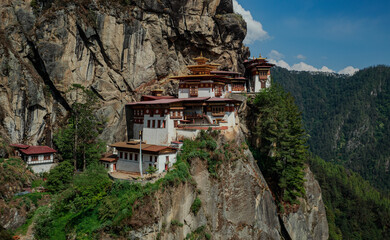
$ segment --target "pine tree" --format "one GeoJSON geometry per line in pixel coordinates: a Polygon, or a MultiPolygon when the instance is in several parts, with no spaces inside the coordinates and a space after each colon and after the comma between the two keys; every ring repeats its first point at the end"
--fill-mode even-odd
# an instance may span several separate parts
{"type": "Polygon", "coordinates": [[[71,115],[66,126],[60,130],[55,136],[54,140],[64,160],[73,160],[75,171],[80,166],[84,171],[88,164],[95,162],[99,158],[101,153],[105,150],[103,142],[97,138],[102,129],[103,121],[100,117],[95,114],[98,106],[98,100],[95,94],[91,91],[79,85],[74,84],[70,91],[76,92],[77,99],[72,105],[71,115]]]}
{"type": "Polygon", "coordinates": [[[259,164],[275,193],[281,200],[292,203],[295,203],[297,197],[304,195],[304,164],[307,158],[306,135],[302,127],[301,113],[299,112],[298,107],[294,104],[294,100],[290,94],[285,93],[280,86],[273,84],[271,88],[265,90],[257,94],[254,104],[258,111],[257,120],[258,122],[256,136],[261,141],[257,148],[260,157],[259,164]]]}

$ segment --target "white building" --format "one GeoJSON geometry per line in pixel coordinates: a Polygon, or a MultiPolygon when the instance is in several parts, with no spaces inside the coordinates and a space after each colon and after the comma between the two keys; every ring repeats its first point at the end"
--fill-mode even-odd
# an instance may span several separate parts
{"type": "MultiPolygon", "coordinates": [[[[161,173],[168,170],[176,161],[176,157],[177,149],[171,147],[155,145],[143,143],[141,144],[142,164],[142,172],[145,173],[152,166],[157,169],[157,173],[161,173]]],[[[140,146],[139,141],[133,141],[129,142],[120,142],[110,145],[112,147],[118,152],[117,157],[116,170],[119,171],[136,172],[140,172],[140,146]]]]}
{"type": "Polygon", "coordinates": [[[32,146],[20,144],[11,144],[10,146],[14,148],[14,152],[16,156],[20,156],[35,173],[37,173],[48,172],[54,165],[54,155],[57,151],[47,146],[32,146]]]}

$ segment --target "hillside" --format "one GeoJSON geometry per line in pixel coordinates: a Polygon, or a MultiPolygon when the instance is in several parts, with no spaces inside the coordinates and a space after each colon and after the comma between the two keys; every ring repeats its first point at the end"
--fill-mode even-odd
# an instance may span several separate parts
{"type": "Polygon", "coordinates": [[[305,72],[290,72],[282,68],[274,68],[272,73],[275,81],[279,83],[294,96],[298,105],[302,111],[304,124],[306,129],[310,136],[308,141],[311,151],[325,160],[341,164],[359,173],[373,185],[384,191],[390,191],[390,176],[389,172],[390,158],[390,150],[388,146],[390,139],[390,67],[378,66],[361,70],[351,77],[342,75],[330,74],[316,74],[305,72]]]}

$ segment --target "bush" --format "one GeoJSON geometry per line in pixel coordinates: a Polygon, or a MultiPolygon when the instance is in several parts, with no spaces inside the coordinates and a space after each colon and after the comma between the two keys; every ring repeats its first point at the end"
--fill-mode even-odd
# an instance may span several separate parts
{"type": "Polygon", "coordinates": [[[195,215],[197,214],[201,207],[201,200],[197,197],[196,197],[192,205],[191,206],[191,210],[194,214],[195,215]]]}
{"type": "Polygon", "coordinates": [[[50,172],[48,176],[46,184],[46,188],[51,192],[58,192],[63,190],[67,188],[73,177],[73,168],[72,164],[68,161],[64,161],[57,166],[53,169],[50,172]]]}

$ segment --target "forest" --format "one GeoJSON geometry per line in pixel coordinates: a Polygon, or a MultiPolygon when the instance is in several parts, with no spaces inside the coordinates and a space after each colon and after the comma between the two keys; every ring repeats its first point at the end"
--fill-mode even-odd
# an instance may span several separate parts
{"type": "Polygon", "coordinates": [[[303,72],[293,72],[280,68],[273,68],[272,77],[294,96],[297,104],[302,112],[304,126],[309,135],[308,142],[311,151],[326,161],[337,163],[357,172],[365,179],[384,193],[388,193],[390,189],[390,177],[389,170],[390,149],[387,145],[390,141],[390,67],[382,66],[377,66],[361,70],[352,76],[303,72]]]}
{"type": "Polygon", "coordinates": [[[294,72],[281,68],[275,67],[272,72],[273,79],[282,85],[284,89],[293,95],[302,113],[303,124],[308,134],[308,146],[312,154],[308,159],[308,163],[320,184],[327,212],[329,227],[330,239],[389,239],[390,225],[390,206],[389,189],[390,185],[389,160],[390,151],[388,147],[390,131],[390,68],[385,66],[377,66],[362,70],[352,76],[332,74],[301,72],[294,72]]]}

